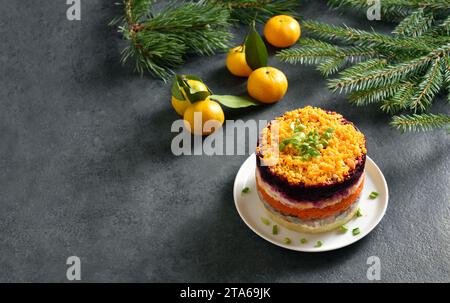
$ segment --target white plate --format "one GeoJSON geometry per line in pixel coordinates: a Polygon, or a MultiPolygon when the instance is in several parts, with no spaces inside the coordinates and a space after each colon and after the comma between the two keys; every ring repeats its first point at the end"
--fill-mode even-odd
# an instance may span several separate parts
{"type": "Polygon", "coordinates": [[[373,160],[367,157],[365,168],[366,177],[360,200],[360,207],[363,217],[354,218],[347,223],[348,230],[345,234],[335,230],[323,233],[313,234],[297,232],[280,226],[278,235],[272,235],[272,228],[273,222],[268,226],[263,224],[261,220],[262,217],[269,219],[258,196],[255,183],[255,171],[256,165],[255,154],[252,154],[242,165],[237,174],[234,184],[234,199],[237,210],[242,219],[248,226],[252,230],[262,238],[276,245],[293,250],[307,252],[317,252],[333,250],[341,248],[351,244],[361,239],[373,230],[384,216],[388,203],[388,189],[384,176],[373,160]],[[368,197],[372,191],[378,192],[379,196],[371,201],[368,197]],[[361,234],[354,236],[351,231],[358,226],[361,234]],[[291,244],[285,244],[283,239],[287,237],[291,239],[291,244]],[[242,193],[242,189],[249,186],[250,190],[248,193],[242,193]],[[304,244],[300,243],[301,238],[307,238],[308,242],[304,244]],[[322,241],[322,247],[314,247],[318,241],[322,241]]]}

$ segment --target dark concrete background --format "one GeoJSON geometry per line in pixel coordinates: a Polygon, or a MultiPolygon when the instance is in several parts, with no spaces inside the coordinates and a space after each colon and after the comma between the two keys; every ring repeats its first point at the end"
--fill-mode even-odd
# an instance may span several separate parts
{"type": "MultiPolygon", "coordinates": [[[[66,281],[66,258],[74,254],[82,259],[82,281],[229,282],[245,281],[260,282],[350,281],[366,282],[367,258],[376,254],[382,261],[382,281],[450,281],[450,174],[449,137],[442,131],[416,135],[399,133],[388,126],[389,117],[377,110],[376,106],[357,108],[348,104],[342,96],[333,95],[326,89],[324,79],[312,68],[281,64],[272,58],[271,63],[286,72],[290,86],[286,97],[279,104],[247,110],[226,111],[227,119],[269,119],[287,110],[311,104],[338,111],[354,122],[367,136],[369,153],[385,174],[390,189],[390,203],[385,217],[377,228],[360,242],[337,251],[317,254],[298,253],[279,248],[261,239],[245,226],[235,210],[232,194],[232,185],[238,169],[247,156],[176,157],[171,154],[171,124],[177,116],[170,105],[169,87],[158,80],[135,75],[130,68],[119,65],[119,53],[122,45],[113,28],[105,26],[118,11],[111,0],[82,0],[82,21],[67,21],[65,1],[28,0],[24,1],[3,1],[0,14],[0,281],[66,281]]],[[[245,91],[245,81],[231,76],[224,67],[225,54],[205,58],[192,58],[177,72],[198,74],[219,94],[237,94],[245,91]]],[[[392,25],[367,21],[364,14],[329,12],[323,1],[302,1],[301,13],[304,17],[365,28],[390,29],[392,25]]],[[[434,110],[448,110],[442,97],[434,110]]],[[[236,41],[240,41],[242,29],[237,29],[236,41]]]]}

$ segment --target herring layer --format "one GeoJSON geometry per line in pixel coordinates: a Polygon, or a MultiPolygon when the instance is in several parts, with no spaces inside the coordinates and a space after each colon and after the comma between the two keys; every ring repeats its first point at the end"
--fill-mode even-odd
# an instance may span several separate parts
{"type": "Polygon", "coordinates": [[[287,196],[284,192],[280,191],[275,187],[265,181],[261,177],[260,171],[256,168],[256,179],[258,186],[264,190],[270,197],[289,207],[300,209],[317,208],[324,208],[336,204],[340,202],[344,199],[355,193],[363,181],[364,177],[364,173],[363,172],[357,181],[353,184],[347,188],[342,189],[330,197],[315,201],[301,200],[297,199],[287,196]]]}

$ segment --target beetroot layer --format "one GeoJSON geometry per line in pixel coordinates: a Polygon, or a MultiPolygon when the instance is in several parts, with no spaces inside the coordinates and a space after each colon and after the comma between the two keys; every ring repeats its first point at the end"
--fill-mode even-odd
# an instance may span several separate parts
{"type": "MultiPolygon", "coordinates": [[[[326,199],[322,199],[317,201],[310,201],[294,199],[292,197],[288,197],[278,190],[278,189],[267,183],[263,183],[266,190],[268,189],[273,192],[275,192],[283,197],[283,199],[289,203],[297,204],[300,205],[306,203],[313,203],[315,208],[316,207],[324,207],[324,203],[328,202],[331,200],[340,200],[346,198],[347,196],[351,194],[350,189],[356,190],[357,187],[355,187],[358,183],[364,179],[364,175],[363,173],[357,181],[353,185],[340,190],[336,193],[326,199]]],[[[258,183],[258,178],[257,181],[258,183]]]]}
{"type": "Polygon", "coordinates": [[[260,154],[257,154],[256,159],[257,168],[259,171],[262,179],[269,184],[276,190],[281,193],[287,198],[294,200],[315,202],[319,202],[324,199],[327,199],[346,190],[358,181],[364,170],[366,158],[365,154],[357,159],[357,163],[355,169],[349,172],[349,174],[345,177],[343,181],[330,184],[322,184],[310,186],[306,186],[305,184],[291,184],[291,183],[270,171],[270,166],[261,166],[260,154]]]}

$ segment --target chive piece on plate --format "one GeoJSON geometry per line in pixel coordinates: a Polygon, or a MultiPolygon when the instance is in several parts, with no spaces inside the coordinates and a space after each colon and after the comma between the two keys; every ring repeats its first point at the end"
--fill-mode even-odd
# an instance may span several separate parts
{"type": "Polygon", "coordinates": [[[360,217],[364,215],[362,213],[360,209],[359,207],[356,213],[356,217],[360,217]]]}
{"type": "Polygon", "coordinates": [[[305,244],[309,241],[305,238],[303,238],[300,240],[301,244],[305,244]]]}
{"type": "Polygon", "coordinates": [[[278,229],[278,225],[273,225],[272,229],[272,233],[273,235],[277,235],[279,231],[278,229]]]}
{"type": "Polygon", "coordinates": [[[352,234],[355,236],[359,234],[360,234],[360,230],[358,226],[356,229],[355,227],[352,231],[352,234]]]}
{"type": "Polygon", "coordinates": [[[376,199],[378,197],[379,193],[377,192],[371,192],[370,196],[369,194],[369,199],[376,199]]]}
{"type": "Polygon", "coordinates": [[[339,231],[343,233],[344,233],[348,231],[348,227],[344,225],[342,225],[339,227],[339,231]]]}
{"type": "Polygon", "coordinates": [[[242,193],[246,193],[250,192],[250,188],[248,187],[246,187],[242,189],[242,193]]]}
{"type": "Polygon", "coordinates": [[[261,220],[264,225],[270,225],[270,223],[269,219],[262,217],[261,216],[261,220]]]}
{"type": "Polygon", "coordinates": [[[284,238],[283,242],[286,244],[291,244],[291,239],[287,237],[285,238],[284,238]]]}
{"type": "Polygon", "coordinates": [[[320,241],[317,241],[315,246],[313,247],[319,248],[317,247],[321,247],[323,243],[321,242],[323,241],[318,240],[320,241]]]}

